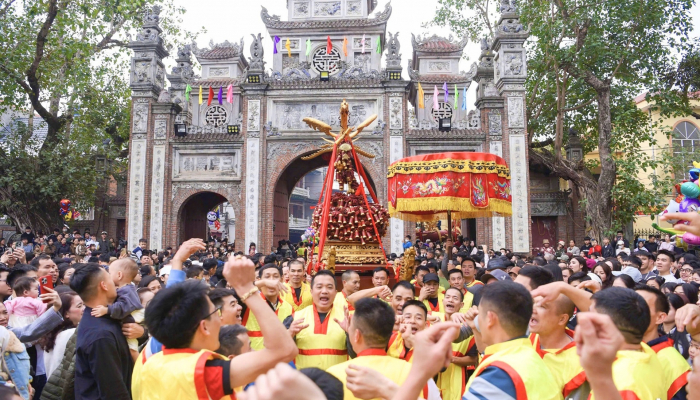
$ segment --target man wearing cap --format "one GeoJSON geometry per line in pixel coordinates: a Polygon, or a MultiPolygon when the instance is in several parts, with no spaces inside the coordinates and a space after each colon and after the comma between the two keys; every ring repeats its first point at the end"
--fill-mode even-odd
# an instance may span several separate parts
{"type": "Polygon", "coordinates": [[[110,249],[109,248],[109,242],[107,236],[107,232],[102,230],[101,235],[101,236],[97,243],[98,250],[102,253],[108,253],[110,249]]]}
{"type": "Polygon", "coordinates": [[[546,254],[550,254],[554,255],[555,254],[555,250],[550,245],[550,243],[548,239],[543,239],[543,247],[542,252],[543,250],[543,255],[546,254]]]}
{"type": "Polygon", "coordinates": [[[486,285],[492,284],[499,281],[512,281],[512,278],[505,271],[498,269],[486,272],[481,278],[481,281],[486,285]]]}
{"type": "Polygon", "coordinates": [[[638,269],[634,267],[628,266],[621,269],[623,270],[620,271],[614,271],[612,272],[614,276],[618,276],[624,274],[629,276],[633,279],[635,283],[640,283],[642,280],[642,275],[638,269]]]}
{"type": "Polygon", "coordinates": [[[444,307],[443,303],[444,295],[440,289],[438,275],[434,273],[428,273],[423,278],[423,285],[421,288],[418,300],[423,302],[428,310],[431,312],[440,312],[444,313],[444,307]]]}
{"type": "Polygon", "coordinates": [[[628,255],[632,254],[631,253],[630,249],[628,248],[623,240],[618,240],[617,243],[617,247],[615,253],[616,251],[616,256],[620,254],[621,253],[625,253],[628,255]]]}
{"type": "Polygon", "coordinates": [[[560,260],[563,255],[565,255],[566,250],[565,247],[565,243],[563,240],[559,240],[557,244],[557,247],[555,252],[555,256],[557,260],[560,260]]]}

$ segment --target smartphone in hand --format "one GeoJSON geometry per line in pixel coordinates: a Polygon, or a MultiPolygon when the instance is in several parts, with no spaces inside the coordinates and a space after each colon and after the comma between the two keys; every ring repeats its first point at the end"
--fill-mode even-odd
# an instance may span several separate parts
{"type": "MultiPolygon", "coordinates": [[[[38,278],[39,280],[39,285],[40,293],[49,293],[43,288],[47,288],[53,290],[54,286],[53,285],[53,279],[51,275],[46,275],[38,278]]],[[[49,302],[46,300],[44,300],[44,302],[49,302]]]]}

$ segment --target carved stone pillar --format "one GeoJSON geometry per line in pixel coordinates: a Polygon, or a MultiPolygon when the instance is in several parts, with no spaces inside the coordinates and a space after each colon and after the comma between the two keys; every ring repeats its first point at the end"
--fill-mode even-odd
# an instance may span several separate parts
{"type": "Polygon", "coordinates": [[[524,43],[529,34],[520,22],[516,7],[512,3],[505,1],[501,5],[501,14],[492,48],[496,54],[494,60],[495,80],[499,93],[505,101],[505,130],[504,135],[507,139],[507,154],[511,172],[511,187],[513,210],[511,224],[512,250],[517,253],[529,253],[531,246],[531,229],[530,208],[528,146],[526,132],[525,93],[526,69],[526,55],[524,47],[524,43]]]}
{"type": "MultiPolygon", "coordinates": [[[[165,82],[165,71],[162,59],[169,55],[163,45],[159,23],[160,6],[155,5],[144,15],[144,24],[135,41],[130,42],[127,46],[135,52],[131,62],[130,81],[130,86],[132,90],[132,118],[131,127],[127,207],[127,237],[129,248],[136,247],[140,238],[148,238],[148,230],[151,213],[148,209],[151,205],[145,199],[150,192],[150,176],[148,172],[147,156],[154,139],[154,124],[151,112],[151,107],[163,89],[165,82]]],[[[154,248],[149,242],[149,247],[154,248]]]]}
{"type": "MultiPolygon", "coordinates": [[[[183,110],[176,117],[177,123],[191,124],[192,120],[192,112],[190,108],[190,102],[186,100],[186,89],[187,85],[193,82],[194,74],[192,67],[191,52],[191,45],[186,45],[178,50],[176,62],[176,66],[172,68],[171,74],[167,74],[167,78],[171,85],[170,88],[171,102],[180,106],[183,110]]],[[[196,96],[193,87],[190,96],[196,96]]]]}
{"type": "Polygon", "coordinates": [[[153,104],[152,111],[154,118],[153,140],[151,166],[150,216],[149,243],[149,248],[156,249],[164,249],[167,229],[163,224],[167,223],[165,216],[167,215],[165,202],[166,194],[166,182],[169,182],[170,171],[165,166],[171,164],[171,153],[168,149],[167,140],[174,135],[174,125],[176,117],[183,109],[174,103],[164,103],[153,104]]]}
{"type": "MultiPolygon", "coordinates": [[[[478,84],[476,100],[476,105],[480,112],[482,129],[486,132],[487,145],[484,150],[503,158],[503,116],[504,100],[499,95],[494,83],[494,54],[485,38],[481,44],[482,51],[477,65],[474,80],[478,84]]],[[[489,221],[481,221],[491,227],[487,230],[491,237],[489,244],[495,250],[507,247],[505,217],[495,216],[489,221]]],[[[480,238],[481,244],[488,238],[480,238]]]]}

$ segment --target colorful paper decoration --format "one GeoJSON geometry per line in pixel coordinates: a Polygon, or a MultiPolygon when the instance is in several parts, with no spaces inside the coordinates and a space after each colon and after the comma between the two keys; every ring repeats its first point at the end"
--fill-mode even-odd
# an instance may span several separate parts
{"type": "Polygon", "coordinates": [[[445,81],[443,85],[444,97],[444,102],[447,103],[448,103],[448,98],[449,94],[448,87],[446,82],[445,81]]]}
{"type": "Polygon", "coordinates": [[[366,40],[365,38],[365,34],[363,34],[362,40],[361,45],[362,43],[362,53],[365,54],[366,43],[365,40],[366,40]]]}
{"type": "Polygon", "coordinates": [[[467,110],[467,88],[465,87],[464,89],[462,103],[462,110],[467,110]]]}
{"type": "Polygon", "coordinates": [[[231,83],[227,88],[227,102],[230,104],[234,103],[233,102],[233,87],[231,83]]]}
{"type": "Polygon", "coordinates": [[[459,106],[458,99],[459,101],[459,92],[457,88],[457,86],[455,83],[454,90],[455,96],[453,109],[457,110],[459,106]]]}
{"type": "Polygon", "coordinates": [[[438,98],[439,94],[437,86],[435,84],[434,88],[433,103],[433,109],[437,111],[438,109],[439,111],[439,105],[438,98]]]}
{"type": "Polygon", "coordinates": [[[376,50],[377,54],[381,54],[382,53],[381,42],[381,37],[377,37],[376,46],[376,50]]]}
{"type": "Polygon", "coordinates": [[[202,93],[203,95],[202,91],[202,87],[200,84],[199,89],[199,104],[200,106],[203,102],[202,93]]]}
{"type": "Polygon", "coordinates": [[[278,46],[277,46],[280,41],[280,39],[278,36],[274,36],[273,41],[274,48],[273,50],[273,54],[277,54],[278,52],[278,46]]]}
{"type": "Polygon", "coordinates": [[[221,85],[219,90],[217,98],[219,105],[222,105],[223,103],[222,99],[223,91],[223,89],[221,85]]]}
{"type": "Polygon", "coordinates": [[[348,41],[347,37],[344,37],[343,44],[343,50],[345,57],[348,57],[348,52],[347,47],[348,41]]]}
{"type": "Polygon", "coordinates": [[[192,89],[190,85],[188,84],[187,84],[185,92],[185,97],[187,102],[189,102],[190,98],[190,93],[192,89]]]}
{"type": "Polygon", "coordinates": [[[424,109],[425,107],[425,103],[424,98],[425,96],[424,91],[420,83],[418,83],[418,106],[420,109],[424,109]]]}
{"type": "Polygon", "coordinates": [[[208,98],[207,102],[207,106],[210,106],[214,96],[214,92],[212,87],[210,87],[209,90],[208,98]]]}
{"type": "Polygon", "coordinates": [[[311,52],[311,49],[312,43],[310,39],[307,39],[306,44],[306,56],[309,56],[311,52]]]}
{"type": "Polygon", "coordinates": [[[326,53],[330,55],[332,51],[332,42],[330,36],[328,36],[327,39],[327,46],[326,53]]]}
{"type": "Polygon", "coordinates": [[[288,57],[292,58],[291,51],[291,42],[289,38],[286,40],[285,47],[286,48],[288,53],[288,57]]]}

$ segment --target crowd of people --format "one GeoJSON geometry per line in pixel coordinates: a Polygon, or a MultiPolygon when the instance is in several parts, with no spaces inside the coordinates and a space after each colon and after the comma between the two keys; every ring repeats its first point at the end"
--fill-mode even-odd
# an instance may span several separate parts
{"type": "MultiPolygon", "coordinates": [[[[39,239],[27,228],[20,244],[3,249],[0,261],[0,343],[4,361],[0,367],[0,395],[3,399],[193,399],[430,399],[686,399],[700,398],[700,378],[690,371],[694,359],[700,356],[700,262],[694,253],[637,240],[631,252],[620,234],[616,239],[620,251],[610,252],[610,240],[604,239],[601,245],[587,237],[583,245],[559,243],[557,250],[545,243],[528,256],[514,254],[506,249],[493,250],[462,237],[441,242],[404,239],[404,250],[415,248],[415,260],[406,260],[404,254],[391,254],[387,264],[371,270],[371,287],[361,285],[367,272],[344,270],[339,280],[330,270],[313,270],[315,258],[309,245],[281,241],[265,255],[251,242],[246,255],[225,241],[190,239],[176,248],[150,250],[145,239],[131,249],[112,246],[105,233],[97,242],[86,233],[73,232],[79,244],[70,252],[52,251],[53,237],[39,239]],[[401,280],[412,263],[411,279],[401,280]]],[[[700,215],[696,214],[684,229],[700,231],[700,215]]],[[[68,240],[56,230],[58,243],[68,240]]]]}

